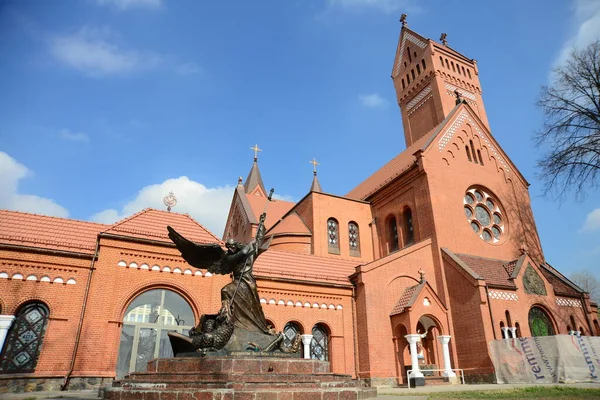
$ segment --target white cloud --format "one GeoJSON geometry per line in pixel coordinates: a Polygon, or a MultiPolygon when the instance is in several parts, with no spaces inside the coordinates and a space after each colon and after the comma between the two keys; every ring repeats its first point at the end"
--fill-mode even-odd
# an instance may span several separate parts
{"type": "Polygon", "coordinates": [[[589,213],[586,218],[586,220],[583,227],[580,231],[591,231],[600,230],[600,208],[597,208],[589,213]]]}
{"type": "Polygon", "coordinates": [[[341,7],[346,9],[357,10],[368,8],[371,8],[379,10],[385,13],[391,13],[412,8],[410,5],[411,1],[409,0],[328,0],[329,5],[341,7]]]}
{"type": "Polygon", "coordinates": [[[89,143],[90,139],[88,135],[84,133],[78,132],[79,133],[72,132],[67,129],[60,130],[59,137],[62,139],[70,141],[85,143],[89,143]]]}
{"type": "Polygon", "coordinates": [[[383,98],[378,94],[377,93],[373,93],[373,94],[364,95],[360,95],[359,98],[363,106],[373,108],[378,108],[387,106],[388,102],[388,101],[383,98]]]}
{"type": "Polygon", "coordinates": [[[95,0],[100,5],[106,5],[111,6],[121,11],[135,8],[156,9],[160,8],[162,4],[162,0],[95,0]]]}
{"type": "Polygon", "coordinates": [[[158,55],[150,53],[143,53],[129,49],[124,49],[110,42],[115,40],[116,34],[109,29],[98,29],[86,26],[74,34],[54,37],[49,42],[50,52],[56,60],[87,75],[95,77],[110,75],[121,75],[154,68],[160,63],[161,59],[158,55]]]}
{"type": "Polygon", "coordinates": [[[172,190],[177,198],[177,205],[173,208],[173,212],[187,213],[212,232],[218,237],[222,236],[234,190],[234,186],[228,186],[213,188],[208,188],[202,184],[191,180],[185,176],[169,179],[159,184],[150,185],[141,189],[135,198],[124,206],[120,211],[113,209],[104,210],[92,216],[91,220],[98,222],[110,224],[149,207],[160,209],[166,208],[163,202],[163,197],[172,190]]]}
{"type": "Polygon", "coordinates": [[[568,58],[574,46],[580,50],[600,37],[600,2],[597,0],[574,0],[574,15],[573,22],[575,26],[575,31],[573,36],[565,42],[555,63],[556,66],[564,63],[568,58]]]}
{"type": "Polygon", "coordinates": [[[68,211],[63,207],[55,203],[53,200],[33,195],[19,194],[18,189],[19,181],[32,175],[28,168],[18,162],[7,154],[0,151],[0,208],[40,214],[61,217],[68,217],[68,211]]]}
{"type": "Polygon", "coordinates": [[[202,72],[201,68],[196,64],[192,62],[188,62],[176,66],[175,68],[175,72],[182,75],[191,75],[196,74],[202,72]]]}

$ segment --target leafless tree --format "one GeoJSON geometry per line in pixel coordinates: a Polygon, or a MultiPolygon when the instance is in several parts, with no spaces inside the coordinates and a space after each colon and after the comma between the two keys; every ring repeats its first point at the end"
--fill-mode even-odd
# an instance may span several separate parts
{"type": "Polygon", "coordinates": [[[600,38],[581,50],[573,49],[568,60],[553,70],[553,80],[551,85],[542,87],[537,105],[543,110],[544,118],[543,129],[536,133],[535,139],[538,146],[547,149],[537,164],[541,169],[540,176],[544,182],[544,193],[562,198],[567,192],[573,190],[577,198],[583,198],[589,190],[598,187],[600,174],[600,38]]]}
{"type": "Polygon", "coordinates": [[[569,279],[583,290],[589,294],[591,300],[597,302],[600,300],[600,284],[594,275],[587,271],[572,273],[569,279]]]}

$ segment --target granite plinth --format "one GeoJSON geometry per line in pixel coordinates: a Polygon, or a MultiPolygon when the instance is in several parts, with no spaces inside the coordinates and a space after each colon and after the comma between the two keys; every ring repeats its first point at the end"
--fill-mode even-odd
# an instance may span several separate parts
{"type": "Polygon", "coordinates": [[[147,372],[134,373],[115,383],[105,391],[105,399],[114,400],[138,399],[147,400],[182,400],[187,399],[230,400],[356,400],[377,397],[376,389],[367,387],[363,381],[352,379],[350,375],[330,373],[330,362],[300,359],[216,357],[204,357],[200,358],[184,358],[156,359],[149,362],[147,372]]]}

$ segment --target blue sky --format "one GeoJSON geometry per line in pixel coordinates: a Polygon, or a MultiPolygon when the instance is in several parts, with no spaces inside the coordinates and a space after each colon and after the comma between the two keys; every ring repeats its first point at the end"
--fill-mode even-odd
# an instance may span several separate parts
{"type": "Polygon", "coordinates": [[[300,200],[311,185],[313,156],[320,162],[319,178],[324,190],[341,196],[405,148],[400,117],[390,77],[400,27],[399,14],[408,13],[409,26],[423,36],[438,39],[441,32],[447,32],[449,45],[478,62],[484,100],[493,134],[529,182],[535,217],[547,260],[566,273],[587,269],[600,278],[600,192],[593,192],[581,203],[568,197],[562,204],[540,196],[541,184],[536,178],[535,160],[540,155],[531,138],[541,123],[541,113],[534,105],[540,86],[548,82],[552,66],[560,62],[570,45],[584,45],[600,36],[600,3],[592,0],[567,1],[559,0],[483,2],[479,1],[347,0],[257,1],[111,0],[51,1],[0,1],[0,199],[0,207],[73,218],[111,222],[147,207],[163,208],[162,198],[172,189],[180,201],[174,210],[189,213],[220,235],[238,175],[246,176],[252,163],[252,144],[261,147],[260,166],[266,185],[287,199],[300,200]]]}

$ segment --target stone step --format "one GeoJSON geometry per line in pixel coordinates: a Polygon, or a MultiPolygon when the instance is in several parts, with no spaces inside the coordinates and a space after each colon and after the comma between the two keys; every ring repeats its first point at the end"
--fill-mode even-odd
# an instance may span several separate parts
{"type": "Polygon", "coordinates": [[[180,381],[203,382],[237,382],[241,381],[264,382],[285,382],[292,381],[296,382],[311,381],[317,381],[321,382],[328,381],[346,381],[352,379],[350,375],[340,374],[292,374],[274,373],[252,374],[217,374],[190,372],[179,373],[132,373],[119,382],[165,382],[180,381]]]}
{"type": "Polygon", "coordinates": [[[166,391],[150,390],[140,390],[132,391],[121,388],[110,388],[106,390],[104,398],[108,400],[126,400],[130,399],[145,400],[359,400],[377,397],[377,390],[374,388],[346,388],[308,389],[291,388],[276,390],[237,390],[231,389],[209,390],[186,390],[186,389],[166,391]]]}
{"type": "Polygon", "coordinates": [[[139,382],[135,381],[129,382],[122,382],[112,387],[119,387],[125,390],[157,390],[161,391],[185,388],[186,389],[225,389],[248,390],[263,390],[270,389],[275,390],[286,389],[291,387],[298,388],[358,388],[363,387],[362,381],[352,380],[347,381],[329,382],[310,381],[298,382],[293,381],[267,382],[254,382],[250,381],[242,382],[217,382],[213,383],[180,381],[166,382],[139,382]]]}

